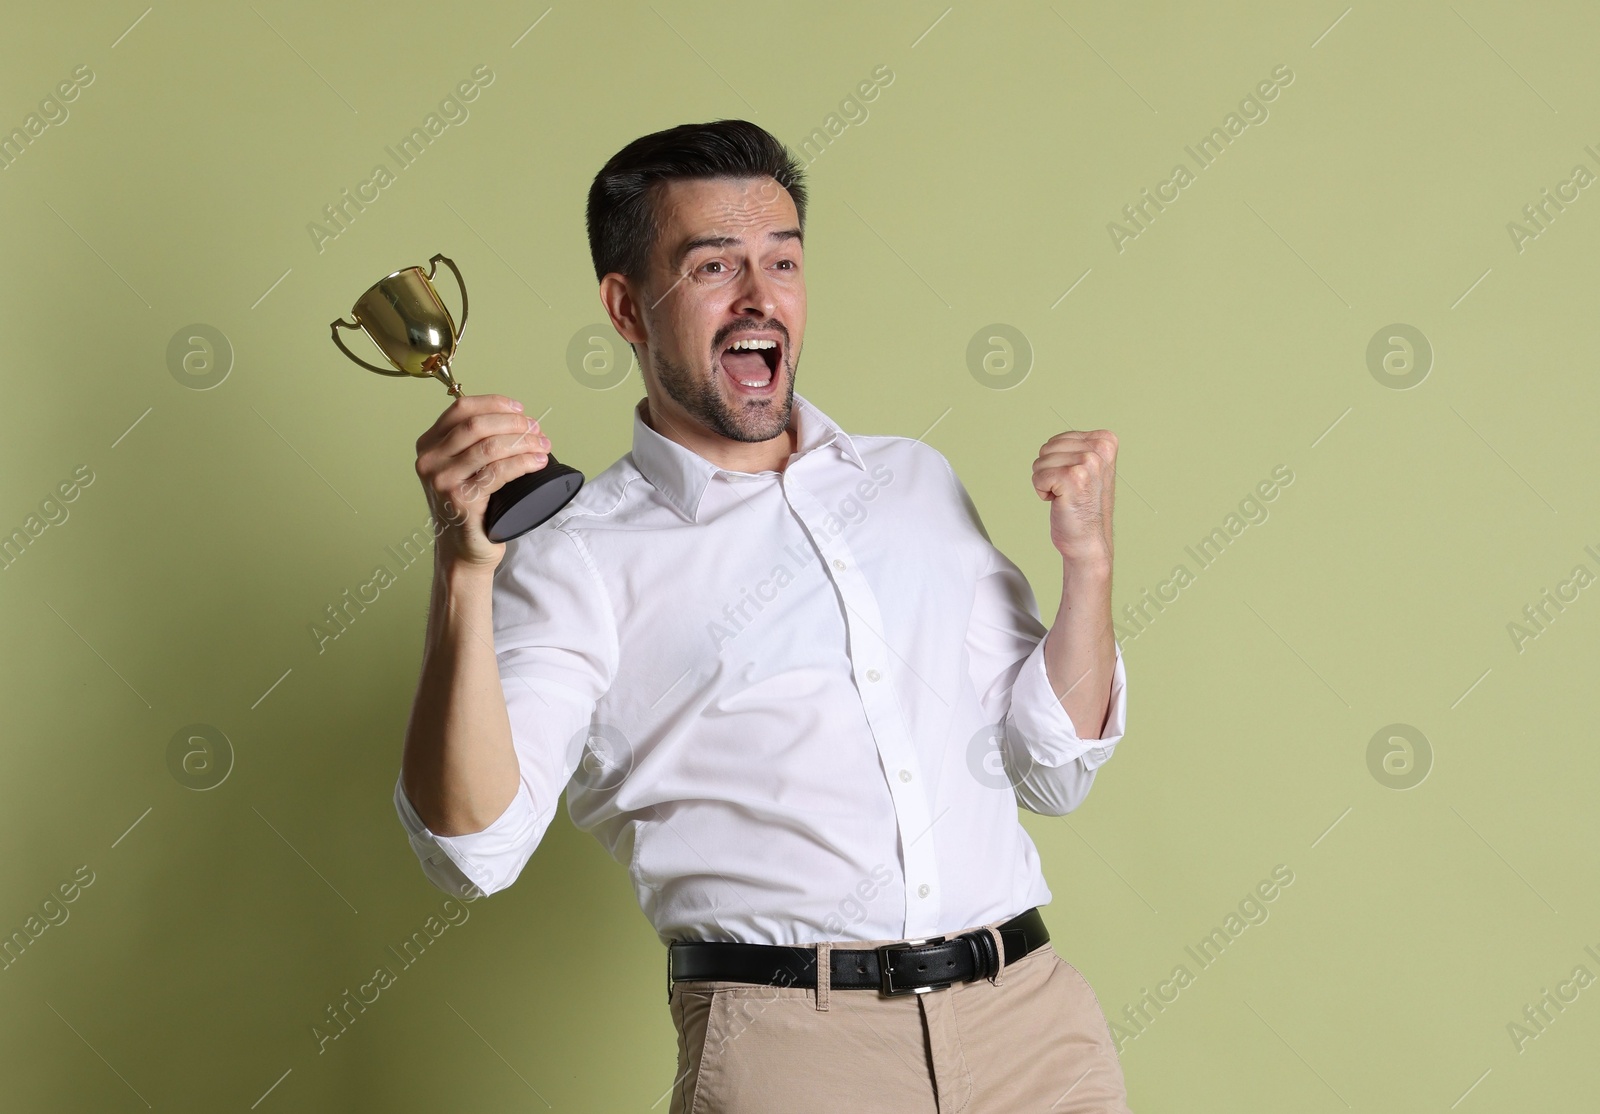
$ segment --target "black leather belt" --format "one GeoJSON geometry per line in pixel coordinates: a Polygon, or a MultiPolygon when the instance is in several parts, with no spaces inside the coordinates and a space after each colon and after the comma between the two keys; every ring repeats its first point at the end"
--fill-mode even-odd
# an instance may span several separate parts
{"type": "MultiPolygon", "coordinates": [[[[1000,969],[993,939],[987,931],[975,930],[954,936],[893,943],[870,949],[830,948],[830,987],[834,989],[876,989],[888,996],[948,988],[954,982],[993,977],[1000,969]]],[[[716,942],[671,942],[668,954],[668,985],[681,980],[723,980],[765,985],[816,987],[816,947],[716,942]]],[[[1014,963],[1050,940],[1039,909],[1033,908],[997,927],[1003,943],[1005,966],[1014,963]]]]}

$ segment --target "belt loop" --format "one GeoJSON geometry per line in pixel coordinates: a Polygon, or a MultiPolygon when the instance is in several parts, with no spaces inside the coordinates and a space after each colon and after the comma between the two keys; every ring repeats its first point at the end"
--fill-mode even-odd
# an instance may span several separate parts
{"type": "Polygon", "coordinates": [[[815,996],[816,1010],[821,1011],[828,1011],[831,986],[831,942],[823,941],[816,944],[816,963],[815,996]]]}
{"type": "Polygon", "coordinates": [[[990,926],[984,929],[992,940],[996,951],[996,962],[994,974],[988,980],[996,987],[1003,985],[1001,977],[1005,964],[1005,952],[1004,943],[998,928],[990,926]]]}

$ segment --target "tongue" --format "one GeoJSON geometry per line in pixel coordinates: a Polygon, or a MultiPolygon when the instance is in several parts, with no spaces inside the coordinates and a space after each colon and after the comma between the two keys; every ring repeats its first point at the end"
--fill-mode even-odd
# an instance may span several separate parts
{"type": "Polygon", "coordinates": [[[759,352],[746,350],[725,351],[722,356],[722,363],[725,369],[737,379],[755,382],[766,382],[771,376],[766,360],[759,352]]]}

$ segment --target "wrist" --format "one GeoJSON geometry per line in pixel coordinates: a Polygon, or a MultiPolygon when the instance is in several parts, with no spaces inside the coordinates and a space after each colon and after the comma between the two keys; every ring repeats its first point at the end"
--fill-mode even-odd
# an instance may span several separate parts
{"type": "Polygon", "coordinates": [[[1112,555],[1108,552],[1083,556],[1063,556],[1063,575],[1065,581],[1094,585],[1107,584],[1111,581],[1113,566],[1112,555]]]}
{"type": "Polygon", "coordinates": [[[448,555],[436,549],[434,571],[435,586],[451,596],[486,592],[491,588],[498,562],[492,563],[476,561],[456,555],[448,555]]]}

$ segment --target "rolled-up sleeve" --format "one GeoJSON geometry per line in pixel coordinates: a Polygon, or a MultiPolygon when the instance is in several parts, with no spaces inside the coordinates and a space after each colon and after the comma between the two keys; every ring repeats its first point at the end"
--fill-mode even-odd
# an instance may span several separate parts
{"type": "Polygon", "coordinates": [[[581,761],[589,720],[615,674],[618,659],[616,625],[603,582],[581,541],[566,529],[547,524],[512,541],[495,575],[493,594],[494,647],[520,773],[516,793],[502,814],[481,831],[451,836],[434,833],[423,824],[397,778],[393,804],[426,878],[439,889],[464,898],[487,896],[507,887],[518,877],[552,821],[561,792],[581,761]]]}
{"type": "Polygon", "coordinates": [[[1005,723],[1006,762],[1016,784],[1019,802],[1032,811],[1059,816],[1077,808],[1087,794],[1097,769],[1109,759],[1125,731],[1126,715],[1125,667],[1120,645],[1116,645],[1108,717],[1100,738],[1083,739],[1052,689],[1044,659],[1044,644],[1042,636],[1018,673],[1005,723]]]}

